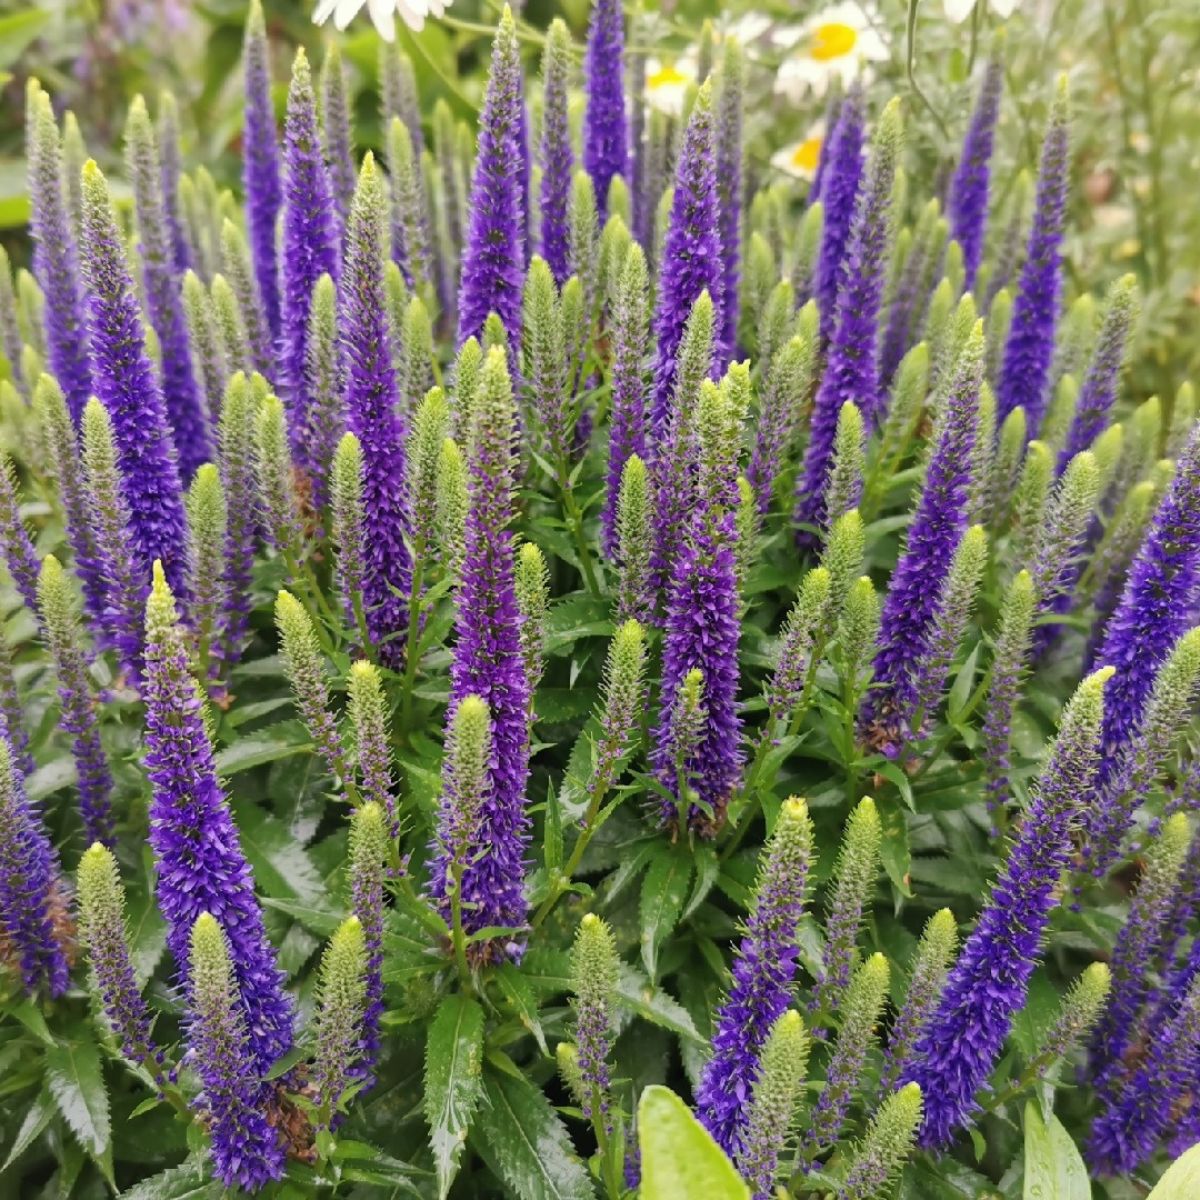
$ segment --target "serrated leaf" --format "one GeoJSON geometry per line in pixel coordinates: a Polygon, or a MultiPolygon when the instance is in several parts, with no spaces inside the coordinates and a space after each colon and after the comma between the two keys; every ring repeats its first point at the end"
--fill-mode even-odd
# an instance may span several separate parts
{"type": "Polygon", "coordinates": [[[664,1086],[652,1085],[644,1089],[638,1105],[638,1132],[641,1151],[642,1179],[640,1193],[641,1200],[744,1200],[749,1200],[750,1191],[732,1163],[679,1097],[664,1086]]]}
{"type": "Polygon", "coordinates": [[[696,911],[707,897],[720,874],[721,862],[712,846],[699,846],[694,855],[696,871],[696,879],[689,898],[680,918],[685,921],[696,911]]]}
{"type": "Polygon", "coordinates": [[[243,848],[253,868],[257,885],[268,895],[290,897],[308,904],[317,903],[326,893],[320,874],[302,845],[285,825],[254,803],[234,801],[233,809],[243,848]]]}
{"type": "Polygon", "coordinates": [[[543,1054],[549,1056],[549,1050],[540,1021],[535,993],[531,985],[514,965],[506,962],[497,973],[497,982],[520,1022],[533,1036],[543,1054]]]}
{"type": "Polygon", "coordinates": [[[594,1200],[595,1193],[585,1166],[575,1153],[568,1132],[542,1092],[528,1082],[503,1075],[488,1074],[483,1081],[487,1104],[479,1113],[471,1139],[472,1146],[496,1175],[506,1183],[519,1200],[594,1200]]]}
{"type": "Polygon", "coordinates": [[[471,1124],[482,1094],[482,1056],[484,1013],[478,1002],[456,994],[443,1000],[429,1029],[426,1046],[424,1110],[430,1130],[430,1143],[436,1171],[438,1194],[444,1200],[457,1173],[471,1124]]]}
{"type": "Polygon", "coordinates": [[[908,878],[911,865],[908,825],[904,811],[892,796],[884,795],[875,799],[881,828],[880,854],[882,862],[890,880],[903,895],[909,898],[912,894],[908,878]]]}
{"type": "Polygon", "coordinates": [[[658,951],[677,924],[687,898],[692,871],[691,860],[678,851],[666,849],[652,860],[642,883],[640,906],[641,940],[641,957],[652,980],[656,978],[658,951]]]}
{"type": "Polygon", "coordinates": [[[281,722],[260,733],[239,740],[217,752],[215,756],[216,769],[219,775],[227,776],[298,754],[311,752],[314,744],[306,737],[302,726],[297,722],[281,722]]]}
{"type": "Polygon", "coordinates": [[[81,1145],[98,1164],[107,1176],[111,1179],[111,1128],[108,1095],[102,1075],[99,1052],[94,1043],[86,1040],[61,1040],[46,1049],[46,1080],[50,1093],[65,1121],[81,1145]]]}
{"type": "Polygon", "coordinates": [[[697,1031],[690,1015],[680,1003],[662,989],[651,984],[641,972],[627,964],[622,964],[616,995],[617,1003],[632,1013],[680,1036],[701,1044],[706,1042],[697,1031]]]}
{"type": "Polygon", "coordinates": [[[1200,1192],[1200,1143],[1189,1149],[1170,1166],[1146,1200],[1193,1200],[1200,1192]]]}
{"type": "Polygon", "coordinates": [[[550,786],[546,802],[544,863],[548,872],[556,873],[563,863],[563,834],[561,805],[556,788],[550,786]]]}
{"type": "Polygon", "coordinates": [[[4,1173],[45,1130],[54,1114],[55,1105],[48,1092],[42,1092],[26,1113],[15,1139],[3,1164],[0,1168],[0,1174],[4,1173]]]}
{"type": "Polygon", "coordinates": [[[194,1156],[181,1164],[143,1181],[121,1193],[121,1200],[216,1200],[224,1194],[223,1185],[209,1177],[203,1160],[194,1156]]]}
{"type": "Polygon", "coordinates": [[[1024,1116],[1025,1143],[1023,1200],[1091,1200],[1091,1190],[1086,1167],[1073,1140],[1056,1116],[1052,1114],[1044,1122],[1038,1105],[1033,1100],[1026,1103],[1024,1116]]]}

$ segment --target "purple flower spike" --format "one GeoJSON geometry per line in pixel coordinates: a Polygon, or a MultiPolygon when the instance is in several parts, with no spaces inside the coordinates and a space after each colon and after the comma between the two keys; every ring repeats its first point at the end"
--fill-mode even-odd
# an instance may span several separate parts
{"type": "Polygon", "coordinates": [[[193,367],[186,320],[175,262],[175,253],[162,196],[162,172],[153,128],[142,96],[134,97],[126,129],[126,169],[133,186],[143,286],[148,318],[159,338],[162,390],[183,481],[189,481],[197,468],[214,457],[211,432],[193,367]]]}
{"type": "Polygon", "coordinates": [[[1110,289],[1103,323],[1076,401],[1074,417],[1057,467],[1060,474],[1074,455],[1089,448],[1108,423],[1111,410],[1116,399],[1130,334],[1138,313],[1136,276],[1129,274],[1116,281],[1110,289]]]}
{"type": "Polygon", "coordinates": [[[1145,1060],[1129,1077],[1094,1123],[1087,1153],[1088,1161],[1097,1176],[1130,1175],[1152,1154],[1167,1123],[1194,1077],[1194,1063],[1200,1048],[1200,976],[1196,977],[1176,1009],[1150,1035],[1145,1060]]]}
{"type": "Polygon", "coordinates": [[[1053,355],[1061,289],[1061,266],[1060,249],[1068,187],[1069,131],[1068,96],[1065,77],[1060,81],[1042,151],[1033,222],[1014,304],[1010,328],[997,387],[997,422],[1002,422],[1018,405],[1025,410],[1030,436],[1038,435],[1047,399],[1049,372],[1053,355]]]}
{"type": "Polygon", "coordinates": [[[0,553],[23,601],[31,613],[38,614],[37,582],[39,570],[39,557],[20,513],[20,504],[15,471],[7,453],[0,451],[0,553]]]}
{"type": "Polygon", "coordinates": [[[557,285],[560,289],[570,275],[568,208],[574,170],[574,157],[571,144],[568,111],[568,88],[570,72],[570,35],[564,22],[557,18],[550,24],[543,60],[543,111],[540,156],[542,172],[539,202],[540,230],[540,252],[550,267],[557,285]]]}
{"type": "Polygon", "coordinates": [[[589,28],[584,67],[587,100],[583,128],[583,164],[593,181],[601,224],[606,217],[606,202],[611,178],[628,174],[628,130],[624,90],[625,73],[623,11],[620,0],[594,0],[589,28]]]}
{"type": "Polygon", "coordinates": [[[187,1040],[189,1058],[204,1087],[198,1102],[210,1135],[216,1176],[227,1186],[254,1192],[284,1173],[285,1153],[281,1134],[265,1112],[271,1089],[262,1080],[262,1071],[246,1071],[246,1059],[253,1049],[252,1029],[246,1013],[247,999],[231,959],[232,939],[213,915],[203,910],[188,931],[184,944],[188,955],[187,991],[188,1001],[187,1040]]]}
{"type": "Polygon", "coordinates": [[[827,152],[823,159],[820,183],[820,198],[824,211],[823,231],[814,284],[814,293],[820,311],[822,340],[827,341],[834,335],[836,304],[844,255],[856,209],[858,192],[863,170],[864,123],[865,119],[861,87],[854,85],[842,103],[826,146],[827,152]]]}
{"type": "Polygon", "coordinates": [[[617,555],[618,532],[618,505],[622,472],[631,455],[646,459],[646,422],[648,389],[646,368],[649,334],[647,305],[649,286],[646,260],[641,247],[635,242],[630,245],[619,280],[613,318],[613,352],[608,487],[603,520],[606,553],[613,559],[617,555]]]}
{"type": "MultiPolygon", "coordinates": [[[[814,404],[810,436],[800,479],[794,520],[800,524],[824,525],[826,517],[826,497],[839,413],[847,401],[862,405],[869,430],[879,395],[877,332],[892,238],[892,193],[902,136],[898,99],[884,109],[873,142],[869,167],[858,199],[837,291],[835,319],[825,367],[814,404]]],[[[801,531],[800,538],[807,545],[814,541],[808,531],[801,531]]]]}
{"type": "MultiPolygon", "coordinates": [[[[490,711],[492,746],[487,797],[481,803],[477,827],[463,862],[461,892],[465,928],[470,932],[491,926],[517,930],[524,925],[528,909],[524,885],[530,821],[524,807],[529,755],[528,705],[529,691],[522,652],[510,528],[515,516],[515,405],[503,347],[489,349],[474,402],[469,471],[469,500],[463,568],[457,595],[456,642],[453,653],[448,729],[462,700],[478,695],[490,711]]],[[[450,854],[441,846],[431,866],[431,891],[444,913],[449,913],[450,854]]],[[[484,961],[519,957],[523,947],[515,934],[472,944],[471,953],[484,961]]]]}
{"type": "Polygon", "coordinates": [[[243,186],[246,199],[246,219],[255,279],[268,326],[273,336],[278,336],[281,328],[278,261],[276,251],[276,222],[282,200],[279,144],[271,95],[270,61],[260,0],[251,0],[244,41],[245,99],[243,138],[243,186]]]}
{"type": "Polygon", "coordinates": [[[1183,633],[1192,625],[1200,584],[1200,425],[1179,457],[1175,476],[1154,517],[1149,530],[1131,566],[1121,600],[1108,625],[1096,662],[1116,667],[1116,675],[1107,691],[1103,745],[1105,762],[1101,772],[1105,780],[1116,770],[1122,751],[1136,729],[1160,668],[1183,633]]]}
{"type": "Polygon", "coordinates": [[[785,802],[771,839],[762,852],[754,900],[735,958],[729,992],[716,1014],[713,1054],[706,1065],[697,1092],[697,1109],[701,1120],[720,1146],[730,1155],[741,1155],[749,1121],[749,1103],[759,1071],[760,1054],[772,1027],[789,1005],[797,967],[799,921],[804,909],[809,872],[812,864],[812,827],[805,801],[794,797],[785,802]]]}
{"type": "Polygon", "coordinates": [[[942,411],[924,484],[908,533],[905,549],[891,579],[883,611],[874,671],[874,686],[867,695],[860,714],[860,730],[867,741],[889,755],[898,753],[918,701],[919,668],[936,630],[940,591],[968,521],[967,504],[972,481],[972,465],[984,347],[982,323],[978,321],[959,357],[942,411]]]}
{"type": "Polygon", "coordinates": [[[206,910],[223,921],[228,932],[233,969],[249,1040],[249,1068],[261,1077],[293,1046],[293,1012],[254,891],[254,880],[217,775],[198,686],[190,673],[188,641],[161,567],[155,563],[153,587],[147,604],[144,684],[146,768],[152,787],[149,839],[157,865],[157,903],[168,924],[167,940],[184,984],[189,984],[189,941],[196,918],[206,910]]]}
{"type": "Polygon", "coordinates": [[[959,243],[963,253],[964,276],[963,289],[971,291],[983,255],[988,213],[990,165],[1003,85],[1003,61],[997,57],[988,61],[973,114],[964,139],[960,162],[951,180],[947,207],[950,224],[950,236],[959,243]]]}
{"type": "Polygon", "coordinates": [[[513,16],[506,6],[493,45],[491,68],[479,129],[478,146],[469,206],[470,220],[462,261],[458,306],[458,345],[482,333],[488,314],[494,311],[503,323],[512,346],[520,343],[522,296],[526,263],[523,164],[526,147],[522,146],[525,124],[521,69],[513,16]]]}
{"type": "Polygon", "coordinates": [[[939,1003],[899,1078],[918,1082],[927,1101],[919,1142],[930,1150],[946,1146],[975,1109],[975,1096],[997,1063],[1013,1019],[1025,1002],[1029,981],[1038,962],[1047,921],[1057,902],[1060,880],[1073,852],[1072,836],[1078,814],[1086,809],[1095,783],[1105,688],[1112,669],[1103,669],[1086,678],[1064,710],[1058,734],[1023,821],[990,896],[949,977],[939,1003]]]}
{"type": "MultiPolygon", "coordinates": [[[[92,388],[83,292],[79,273],[75,241],[63,188],[61,143],[48,96],[32,78],[27,91],[27,130],[31,211],[31,234],[34,244],[34,272],[45,296],[45,328],[50,370],[63,390],[73,419],[77,424],[92,388]]],[[[11,363],[15,372],[20,363],[11,363]]]]}
{"type": "Polygon", "coordinates": [[[384,272],[384,250],[387,235],[385,186],[372,155],[368,154],[363,164],[348,223],[346,266],[342,290],[342,345],[347,381],[346,402],[350,429],[360,440],[363,453],[363,502],[366,521],[366,569],[363,583],[364,603],[370,635],[388,665],[396,666],[403,657],[403,638],[394,636],[405,629],[411,565],[405,536],[406,522],[403,488],[405,473],[404,432],[397,414],[397,381],[389,349],[384,272]]]}
{"type": "Polygon", "coordinates": [[[653,327],[656,354],[652,404],[652,434],[656,443],[666,434],[677,365],[677,354],[693,306],[705,290],[716,303],[723,291],[719,227],[720,218],[714,149],[711,83],[707,82],[700,89],[683,140],[659,275],[658,298],[653,327]]]}
{"type": "Polygon", "coordinates": [[[673,799],[662,801],[663,823],[676,824],[685,809],[688,824],[706,836],[715,836],[741,775],[740,720],[737,709],[739,618],[736,515],[739,500],[736,459],[742,417],[750,389],[747,363],[733,365],[720,388],[707,379],[701,386],[696,419],[699,449],[699,492],[685,522],[682,541],[670,563],[663,655],[662,694],[665,700],[651,758],[659,779],[673,799]],[[678,760],[676,739],[672,737],[683,681],[694,670],[703,674],[703,719],[696,743],[682,765],[678,760]],[[680,796],[681,784],[691,791],[691,797],[680,796]]]}
{"type": "Polygon", "coordinates": [[[51,996],[62,995],[69,983],[69,968],[56,928],[59,919],[66,919],[69,902],[62,888],[54,852],[42,821],[28,799],[7,730],[0,730],[0,960],[18,970],[26,992],[32,996],[44,991],[51,996]]]}
{"type": "Polygon", "coordinates": [[[92,350],[96,393],[111,417],[133,545],[139,559],[139,576],[148,579],[152,561],[161,560],[168,580],[176,591],[183,589],[186,578],[186,521],[180,477],[158,380],[145,350],[141,315],[109,197],[108,186],[98,167],[90,159],[83,172],[83,271],[90,295],[88,324],[92,350]]]}
{"type": "Polygon", "coordinates": [[[320,142],[311,70],[302,47],[294,60],[285,125],[283,223],[281,274],[281,347],[277,381],[288,406],[290,440],[294,461],[306,472],[320,465],[312,461],[313,448],[321,440],[310,436],[310,410],[314,407],[307,374],[309,322],[313,291],[322,275],[329,274],[336,283],[340,271],[335,221],[336,205],[320,142]]]}

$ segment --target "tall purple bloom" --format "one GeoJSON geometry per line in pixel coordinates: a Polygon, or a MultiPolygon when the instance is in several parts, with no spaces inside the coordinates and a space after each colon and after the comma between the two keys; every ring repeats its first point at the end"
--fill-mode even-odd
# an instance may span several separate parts
{"type": "Polygon", "coordinates": [[[522,176],[522,163],[526,148],[521,145],[525,124],[521,69],[513,17],[506,8],[497,29],[484,105],[480,120],[478,144],[469,208],[470,216],[462,262],[458,304],[458,345],[473,336],[481,336],[489,313],[497,312],[513,345],[519,344],[523,282],[525,273],[525,192],[522,176]]]}
{"type": "Polygon", "coordinates": [[[149,841],[157,861],[157,903],[168,924],[167,940],[183,982],[189,983],[189,940],[195,919],[206,910],[222,921],[229,937],[233,971],[250,1040],[251,1069],[263,1076],[293,1045],[293,1012],[273,950],[266,934],[250,868],[217,773],[198,686],[190,673],[188,642],[162,569],[155,563],[153,586],[147,604],[144,684],[146,768],[152,787],[149,841]]]}
{"type": "Polygon", "coordinates": [[[1061,264],[1060,251],[1068,186],[1069,152],[1069,121],[1068,98],[1065,76],[1059,85],[1042,151],[1033,221],[1013,308],[1012,318],[997,387],[997,422],[1002,422],[1018,405],[1025,410],[1030,436],[1037,436],[1047,401],[1049,372],[1053,355],[1061,289],[1061,264]]]}
{"type": "Polygon", "coordinates": [[[1152,524],[1131,566],[1120,603],[1109,622],[1096,662],[1114,666],[1117,674],[1107,690],[1102,747],[1105,761],[1102,771],[1105,781],[1116,770],[1121,754],[1138,725],[1160,667],[1182,634],[1192,625],[1200,586],[1200,429],[1198,425],[1178,460],[1175,476],[1154,517],[1152,524]]]}
{"type": "Polygon", "coordinates": [[[162,391],[183,480],[188,482],[197,468],[213,456],[211,433],[193,365],[179,281],[175,266],[175,253],[163,203],[161,167],[153,130],[143,98],[137,95],[131,106],[126,131],[126,168],[133,186],[144,292],[149,320],[159,338],[162,391]]]}
{"type": "Polygon", "coordinates": [[[243,187],[246,199],[246,219],[255,280],[269,329],[277,337],[281,329],[278,260],[276,252],[276,222],[282,200],[279,144],[271,95],[270,63],[261,0],[251,0],[244,41],[245,102],[243,136],[243,187]]]}
{"type": "Polygon", "coordinates": [[[225,930],[212,913],[202,911],[187,931],[183,944],[187,953],[186,987],[188,1002],[187,1043],[189,1060],[204,1087],[198,1100],[211,1140],[215,1173],[226,1186],[254,1191],[282,1175],[285,1165],[283,1138],[265,1110],[271,1088],[262,1080],[262,1069],[246,1071],[246,1057],[253,1054],[254,1030],[247,1013],[247,998],[232,957],[233,929],[225,930]]]}
{"type": "Polygon", "coordinates": [[[715,131],[715,156],[719,197],[720,236],[722,263],[722,283],[719,302],[721,316],[717,362],[723,368],[732,359],[736,348],[738,319],[741,246],[741,209],[744,178],[742,132],[744,96],[744,61],[737,41],[727,40],[719,79],[715,131]]]}
{"type": "Polygon", "coordinates": [[[48,645],[57,675],[62,727],[72,738],[72,753],[76,768],[80,809],[87,841],[111,844],[113,839],[113,817],[111,807],[113,780],[101,740],[95,702],[87,676],[88,661],[85,656],[78,613],[65,570],[53,555],[47,555],[43,562],[38,585],[39,607],[48,645]]]}
{"type": "Polygon", "coordinates": [[[384,259],[387,232],[385,184],[371,154],[364,161],[348,221],[346,263],[342,292],[342,350],[347,381],[346,402],[350,430],[361,440],[363,454],[363,492],[367,557],[363,589],[368,628],[388,664],[396,665],[403,655],[403,638],[384,639],[403,630],[407,619],[410,561],[404,534],[406,521],[403,488],[405,473],[404,434],[397,412],[397,386],[388,337],[384,259]]]}
{"type": "Polygon", "coordinates": [[[1116,281],[1109,290],[1104,320],[1075,403],[1074,417],[1058,463],[1060,474],[1074,455],[1088,448],[1107,425],[1112,407],[1116,400],[1122,370],[1126,357],[1128,340],[1138,312],[1136,276],[1129,274],[1116,281]]]}
{"type": "Polygon", "coordinates": [[[651,760],[662,784],[674,799],[663,801],[663,823],[675,823],[686,798],[679,795],[682,773],[696,800],[686,813],[687,823],[709,837],[716,834],[741,773],[740,720],[737,710],[739,611],[736,553],[736,513],[738,502],[736,455],[740,440],[741,405],[750,388],[746,364],[735,364],[719,389],[708,379],[701,386],[696,419],[699,447],[699,484],[696,499],[685,520],[682,542],[669,564],[662,675],[663,708],[651,760]],[[690,754],[680,764],[674,730],[684,679],[698,669],[703,675],[703,719],[690,754]]]}
{"type": "Polygon", "coordinates": [[[812,826],[804,800],[792,798],[785,802],[772,837],[762,852],[754,900],[734,962],[729,992],[717,1013],[712,1055],[705,1067],[697,1093],[697,1108],[702,1122],[725,1151],[733,1156],[742,1152],[749,1119],[749,1103],[758,1074],[761,1051],[771,1029],[790,1004],[799,951],[799,920],[803,912],[812,855],[812,826]]]}
{"type": "Polygon", "coordinates": [[[1200,1048],[1200,976],[1196,977],[1178,1005],[1149,1036],[1146,1057],[1108,1102],[1094,1124],[1086,1155],[1095,1173],[1101,1176],[1130,1174],[1153,1153],[1161,1135],[1194,1077],[1194,1063],[1200,1048]]]}
{"type": "Polygon", "coordinates": [[[179,191],[182,168],[178,106],[173,95],[167,91],[160,93],[157,132],[161,170],[161,192],[165,217],[169,230],[175,269],[181,274],[193,266],[192,255],[182,215],[179,191]]]}
{"type": "Polygon", "coordinates": [[[615,175],[628,175],[628,132],[624,88],[625,73],[623,12],[620,0],[594,0],[589,28],[584,67],[587,100],[583,128],[583,165],[592,178],[601,222],[605,216],[609,184],[615,175]]]}
{"type": "MultiPolygon", "coordinates": [[[[840,275],[833,332],[821,381],[814,404],[803,474],[798,483],[794,521],[822,527],[826,520],[826,498],[839,413],[847,401],[861,405],[869,428],[879,393],[877,334],[892,233],[891,197],[902,137],[898,100],[893,100],[882,113],[873,141],[869,167],[859,197],[840,275]]],[[[802,541],[810,545],[813,536],[802,530],[802,541]]]]}
{"type": "Polygon", "coordinates": [[[557,18],[550,24],[543,59],[543,108],[540,156],[542,170],[539,203],[540,231],[540,253],[550,267],[557,286],[561,288],[571,274],[569,240],[568,208],[574,169],[574,157],[571,144],[568,111],[568,87],[570,68],[570,35],[564,22],[557,18]]]}
{"type": "MultiPolygon", "coordinates": [[[[515,516],[515,409],[504,349],[493,346],[488,352],[474,405],[469,472],[469,502],[462,573],[456,598],[457,612],[448,721],[452,722],[459,703],[475,694],[486,702],[491,718],[490,790],[482,804],[477,828],[464,861],[461,892],[467,932],[490,926],[520,928],[527,915],[524,880],[530,821],[524,809],[529,755],[528,712],[529,688],[523,661],[510,529],[515,516]]],[[[519,956],[522,947],[515,937],[475,943],[471,950],[484,960],[519,956]]],[[[443,849],[431,865],[431,891],[446,912],[449,858],[443,849]]]]}
{"type": "Polygon", "coordinates": [[[1095,781],[1106,682],[1113,672],[1105,668],[1086,678],[1064,710],[1057,738],[1037,783],[1031,802],[988,900],[951,973],[939,1002],[900,1077],[920,1084],[927,1103],[919,1142],[927,1148],[944,1147],[975,1109],[975,1095],[996,1066],[1013,1019],[1025,1003],[1029,981],[1038,962],[1047,921],[1056,903],[1062,874],[1071,861],[1074,820],[1086,805],[1095,781]]]}
{"type": "Polygon", "coordinates": [[[88,326],[93,355],[95,391],[111,416],[131,534],[143,579],[149,576],[151,562],[160,559],[173,588],[182,590],[186,577],[186,521],[179,471],[156,374],[146,353],[139,307],[110,201],[107,183],[93,160],[88,162],[83,171],[83,270],[89,293],[88,326]]]}
{"type": "Polygon", "coordinates": [[[1003,61],[997,57],[988,61],[973,114],[964,139],[960,161],[950,183],[947,207],[951,237],[959,243],[963,254],[964,276],[963,289],[970,292],[983,256],[989,201],[990,164],[1003,84],[1003,61]]]}
{"type": "Polygon", "coordinates": [[[983,362],[982,322],[977,322],[955,365],[953,379],[945,399],[922,491],[908,534],[905,548],[891,579],[883,610],[874,670],[874,686],[866,697],[860,715],[860,729],[869,742],[889,754],[897,753],[907,733],[917,700],[919,668],[936,629],[940,591],[968,521],[967,503],[972,481],[972,460],[978,422],[977,409],[983,362]]]}
{"type": "Polygon", "coordinates": [[[25,989],[30,995],[43,991],[54,997],[62,994],[68,986],[69,967],[56,928],[57,919],[67,915],[68,901],[64,895],[53,848],[39,815],[27,798],[8,730],[0,728],[0,961],[7,962],[19,973],[25,989]]]}
{"type": "Polygon", "coordinates": [[[319,138],[315,98],[308,59],[301,47],[294,61],[285,123],[283,225],[281,273],[281,344],[278,380],[287,403],[292,454],[297,464],[306,471],[320,466],[313,460],[314,440],[310,435],[310,417],[314,402],[308,385],[307,362],[310,311],[314,289],[322,275],[328,274],[337,282],[339,267],[334,197],[319,138]]]}
{"type": "Polygon", "coordinates": [[[641,246],[634,242],[629,246],[618,284],[614,312],[612,317],[613,359],[611,382],[611,414],[606,503],[603,516],[605,548],[610,557],[616,557],[618,537],[618,505],[622,473],[630,455],[646,458],[647,373],[649,280],[646,261],[641,246]]]}
{"type": "Polygon", "coordinates": [[[21,516],[16,476],[11,460],[4,451],[0,449],[0,552],[24,604],[35,616],[38,611],[37,583],[39,570],[39,558],[27,528],[21,516]]]}
{"type": "MultiPolygon", "coordinates": [[[[78,267],[75,240],[63,188],[61,142],[48,95],[31,78],[27,95],[27,130],[31,208],[30,229],[34,245],[34,271],[45,297],[45,328],[50,369],[63,390],[74,422],[78,422],[92,388],[83,292],[78,267]]],[[[17,371],[20,363],[10,364],[17,371]]]]}
{"type": "Polygon", "coordinates": [[[827,341],[834,335],[836,302],[845,250],[857,206],[857,197],[863,170],[864,108],[861,87],[854,85],[840,107],[836,122],[828,139],[826,160],[823,165],[820,196],[824,212],[823,230],[814,283],[814,294],[819,306],[822,339],[827,341]]]}
{"type": "Polygon", "coordinates": [[[714,150],[711,83],[706,82],[701,88],[690,117],[679,158],[671,211],[660,264],[657,306],[653,324],[656,358],[651,412],[653,440],[658,441],[666,434],[671,400],[674,389],[678,351],[692,307],[705,290],[716,303],[723,294],[719,225],[720,219],[714,150]]]}

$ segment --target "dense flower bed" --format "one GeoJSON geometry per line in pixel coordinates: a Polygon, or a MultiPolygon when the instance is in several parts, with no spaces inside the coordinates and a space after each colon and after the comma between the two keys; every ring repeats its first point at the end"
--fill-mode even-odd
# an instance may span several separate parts
{"type": "Polygon", "coordinates": [[[1123,391],[1141,303],[1132,274],[1095,296],[1063,271],[1074,160],[1069,80],[1050,79],[1034,174],[994,187],[994,139],[1007,115],[1003,41],[980,66],[962,147],[944,180],[928,179],[906,147],[926,110],[868,87],[875,33],[836,10],[804,25],[773,86],[821,93],[825,129],[774,156],[806,189],[761,180],[744,153],[745,99],[761,68],[754,27],[706,33],[687,68],[652,56],[615,0],[595,0],[582,61],[561,19],[542,34],[504,10],[495,29],[477,134],[420,91],[398,44],[382,42],[378,151],[356,137],[341,58],[295,55],[280,129],[263,12],[255,4],[245,30],[241,200],[183,166],[175,102],[131,103],[123,139],[129,206],[36,80],[26,88],[32,270],[0,270],[5,456],[0,473],[0,549],[10,580],[0,662],[0,1124],[18,1192],[163,1198],[224,1193],[536,1197],[1011,1196],[1137,1196],[1200,1137],[1200,778],[1190,748],[1200,676],[1200,433],[1191,385],[1132,406],[1123,391]]]}

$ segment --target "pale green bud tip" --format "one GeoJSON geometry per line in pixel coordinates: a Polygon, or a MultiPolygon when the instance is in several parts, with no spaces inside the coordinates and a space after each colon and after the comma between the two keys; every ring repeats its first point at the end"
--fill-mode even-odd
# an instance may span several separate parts
{"type": "Polygon", "coordinates": [[[875,952],[866,961],[863,968],[864,973],[871,981],[886,987],[887,982],[890,975],[890,965],[885,955],[880,952],[875,952]]]}
{"type": "Polygon", "coordinates": [[[952,944],[957,936],[957,923],[953,913],[949,908],[941,908],[929,920],[926,927],[926,931],[931,941],[952,944]]]}
{"type": "Polygon", "coordinates": [[[114,855],[101,843],[95,842],[81,857],[77,873],[80,904],[85,925],[93,925],[100,922],[120,917],[124,903],[118,867],[114,855]]]}
{"type": "Polygon", "coordinates": [[[385,839],[386,819],[382,808],[376,801],[369,801],[359,806],[355,811],[352,818],[352,834],[369,841],[377,841],[381,848],[385,839]]]}
{"type": "Polygon", "coordinates": [[[577,931],[573,951],[573,986],[577,994],[603,997],[615,986],[619,968],[615,939],[608,924],[595,913],[587,913],[582,919],[577,931]]]}
{"type": "Polygon", "coordinates": [[[1181,812],[1173,815],[1164,822],[1162,828],[1159,839],[1165,853],[1173,857],[1181,856],[1185,852],[1191,836],[1190,822],[1187,814],[1181,812]]]}
{"type": "Polygon", "coordinates": [[[377,668],[370,662],[366,660],[356,660],[351,666],[349,675],[351,691],[357,691],[364,697],[380,693],[381,689],[380,679],[377,668]]]}
{"type": "Polygon", "coordinates": [[[1108,992],[1111,985],[1111,968],[1107,963],[1097,962],[1090,965],[1085,969],[1080,977],[1079,985],[1081,989],[1094,996],[1096,1004],[1101,1002],[1108,992]]]}
{"type": "Polygon", "coordinates": [[[364,934],[360,920],[357,916],[351,915],[342,922],[334,933],[331,940],[331,966],[351,967],[356,960],[361,960],[365,953],[364,934]]]}

